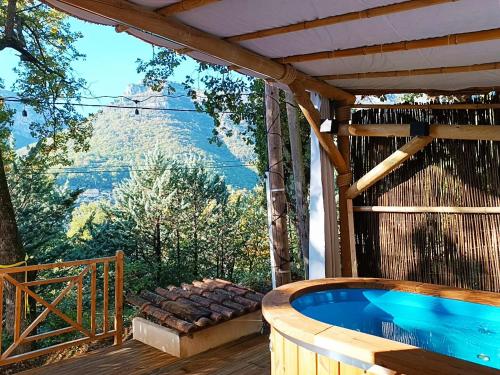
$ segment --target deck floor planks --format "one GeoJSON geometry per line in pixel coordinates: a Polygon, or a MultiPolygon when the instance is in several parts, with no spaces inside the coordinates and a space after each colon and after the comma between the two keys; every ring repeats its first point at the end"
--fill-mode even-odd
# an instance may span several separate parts
{"type": "Polygon", "coordinates": [[[83,356],[61,361],[57,363],[22,372],[20,375],[77,375],[88,374],[111,375],[183,375],[187,374],[206,375],[212,374],[229,375],[235,374],[242,375],[258,375],[270,373],[270,364],[269,341],[267,336],[255,335],[222,346],[189,358],[181,359],[176,358],[151,347],[134,340],[128,341],[120,347],[110,347],[87,354],[83,356]]]}

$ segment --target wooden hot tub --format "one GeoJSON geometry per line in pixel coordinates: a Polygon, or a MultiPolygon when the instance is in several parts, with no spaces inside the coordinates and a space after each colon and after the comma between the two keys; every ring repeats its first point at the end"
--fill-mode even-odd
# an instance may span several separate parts
{"type": "MultiPolygon", "coordinates": [[[[380,295],[380,290],[407,292],[425,296],[430,296],[500,307],[500,294],[405,281],[398,281],[383,279],[353,278],[338,278],[303,281],[285,285],[268,293],[263,300],[263,315],[271,326],[271,350],[272,374],[334,374],[338,375],[377,374],[499,374],[500,370],[441,354],[425,350],[414,346],[365,333],[341,327],[310,318],[296,310],[290,303],[298,298],[313,292],[341,289],[376,289],[380,295]]],[[[500,356],[500,341],[499,348],[495,356],[500,356]]],[[[495,309],[488,309],[496,314],[495,309]]]]}

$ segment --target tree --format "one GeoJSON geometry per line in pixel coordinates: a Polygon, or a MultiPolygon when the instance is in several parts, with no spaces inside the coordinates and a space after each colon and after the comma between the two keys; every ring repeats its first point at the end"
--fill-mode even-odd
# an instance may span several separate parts
{"type": "MultiPolygon", "coordinates": [[[[15,69],[17,79],[13,87],[24,103],[33,107],[43,120],[39,122],[31,122],[30,127],[32,135],[38,139],[37,149],[42,157],[54,164],[67,163],[66,154],[69,143],[76,150],[84,150],[87,146],[86,140],[92,131],[89,123],[85,123],[72,104],[68,104],[67,99],[78,102],[81,91],[84,87],[85,81],[76,77],[71,67],[72,62],[83,57],[74,47],[74,42],[81,36],[71,31],[64,15],[37,1],[23,0],[1,0],[0,6],[0,52],[6,49],[12,49],[19,53],[20,63],[15,69]],[[60,105],[60,98],[67,100],[60,105]]],[[[24,259],[25,255],[5,174],[8,160],[5,148],[0,153],[0,264],[11,264],[24,259]]],[[[13,316],[13,288],[7,288],[6,296],[8,308],[6,314],[8,331],[13,327],[10,320],[13,316]]],[[[2,126],[5,130],[11,124],[9,114],[2,108],[3,113],[0,117],[2,126]]],[[[5,143],[4,137],[0,142],[5,143]]]]}

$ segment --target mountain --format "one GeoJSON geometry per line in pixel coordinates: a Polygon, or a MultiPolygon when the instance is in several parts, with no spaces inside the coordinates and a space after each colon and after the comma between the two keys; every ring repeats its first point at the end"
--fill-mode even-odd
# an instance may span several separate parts
{"type": "MultiPolygon", "coordinates": [[[[194,110],[194,104],[180,85],[174,84],[175,92],[170,94],[153,92],[141,85],[132,84],[128,87],[122,97],[109,104],[117,106],[132,106],[132,109],[114,108],[104,108],[92,116],[93,134],[90,140],[90,148],[87,152],[70,154],[70,158],[75,162],[72,166],[58,170],[60,183],[68,183],[72,187],[87,190],[88,198],[93,199],[103,194],[108,195],[115,184],[128,177],[130,168],[140,169],[144,153],[156,148],[162,150],[167,156],[179,160],[191,160],[196,159],[202,161],[206,167],[224,175],[228,184],[236,188],[252,188],[259,180],[252,167],[255,157],[251,146],[238,139],[239,127],[230,123],[236,136],[223,139],[223,144],[219,146],[209,143],[213,127],[213,120],[206,114],[193,111],[168,111],[163,109],[194,110]],[[156,108],[160,110],[138,109],[139,113],[135,114],[135,100],[138,107],[156,108]]],[[[26,132],[17,118],[14,126],[17,145],[22,145],[16,138],[26,137],[26,132]]]]}

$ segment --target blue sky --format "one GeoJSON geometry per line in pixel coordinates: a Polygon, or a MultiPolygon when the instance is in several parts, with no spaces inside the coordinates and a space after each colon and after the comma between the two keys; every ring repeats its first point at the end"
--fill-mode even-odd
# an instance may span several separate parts
{"type": "MultiPolygon", "coordinates": [[[[93,95],[98,96],[109,95],[114,96],[122,94],[129,83],[140,83],[142,77],[136,71],[136,58],[148,59],[152,56],[153,46],[125,33],[116,33],[112,27],[92,24],[72,18],[70,22],[74,31],[80,31],[84,37],[76,43],[76,48],[82,53],[86,55],[86,60],[74,63],[74,67],[81,77],[86,79],[93,95]]],[[[0,52],[0,77],[4,80],[5,88],[9,90],[16,77],[12,70],[20,60],[11,49],[0,52]]],[[[196,64],[193,60],[189,59],[177,69],[173,80],[182,81],[186,74],[190,74],[194,71],[196,64]]]]}

